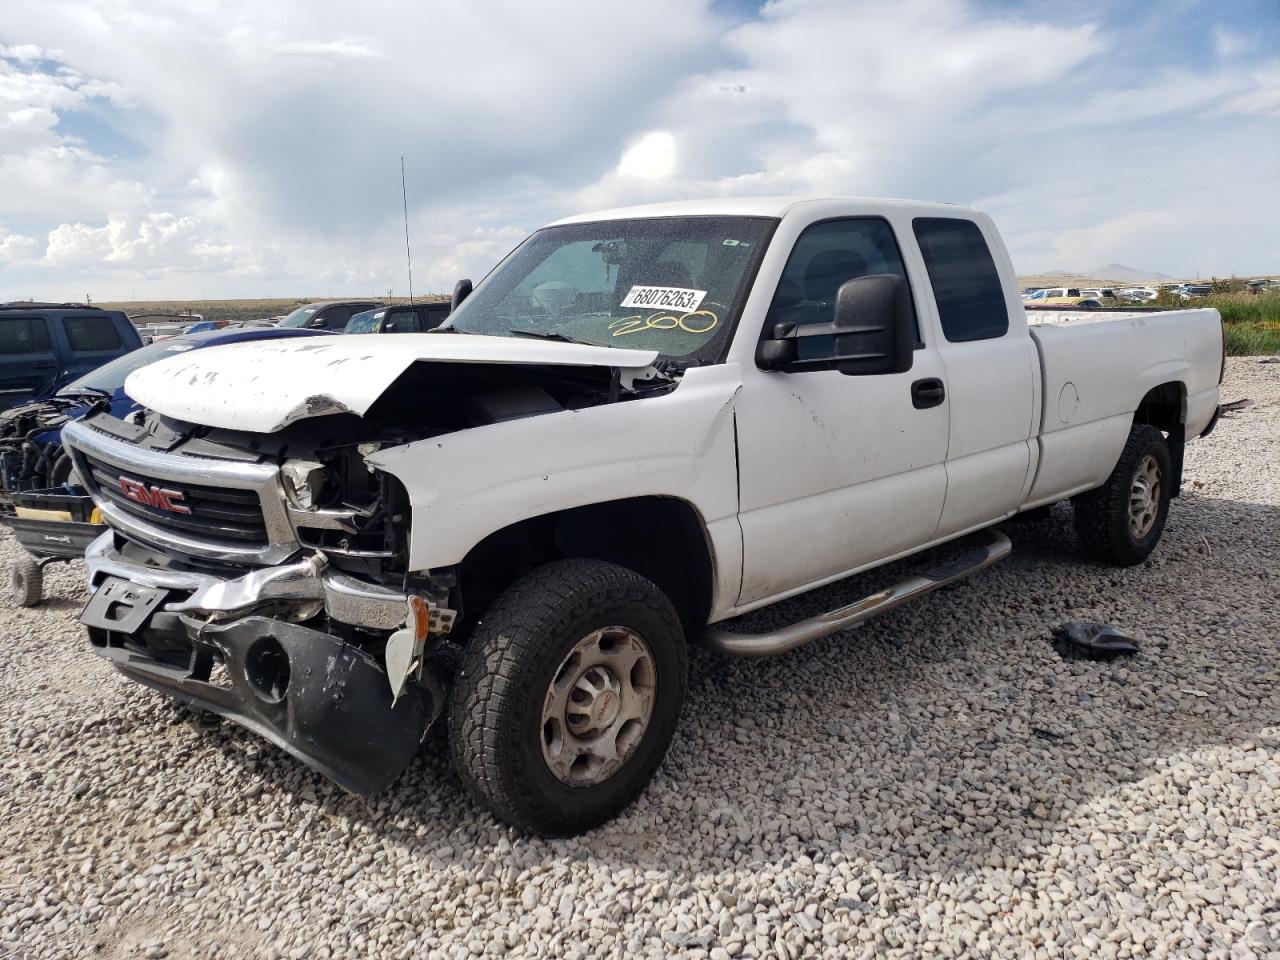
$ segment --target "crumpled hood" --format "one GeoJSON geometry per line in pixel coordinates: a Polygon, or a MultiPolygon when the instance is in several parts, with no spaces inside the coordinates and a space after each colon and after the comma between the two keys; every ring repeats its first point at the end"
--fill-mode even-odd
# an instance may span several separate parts
{"type": "Polygon", "coordinates": [[[207,426],[270,433],[302,418],[345,412],[363,415],[409,366],[419,361],[560,366],[593,366],[640,370],[653,364],[658,352],[593,346],[527,338],[429,333],[323,337],[245,342],[191,351],[150,364],[129,375],[124,389],[137,402],[166,416],[207,426]]]}

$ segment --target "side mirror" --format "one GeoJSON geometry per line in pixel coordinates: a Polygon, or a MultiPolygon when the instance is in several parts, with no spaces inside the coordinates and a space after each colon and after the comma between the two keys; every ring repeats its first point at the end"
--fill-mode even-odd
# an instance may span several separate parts
{"type": "Polygon", "coordinates": [[[842,285],[837,292],[835,313],[837,370],[848,375],[869,375],[908,372],[913,365],[915,332],[909,293],[905,279],[894,275],[872,275],[851,280],[842,285]]]}
{"type": "Polygon", "coordinates": [[[457,309],[461,304],[471,293],[473,289],[473,285],[471,279],[460,279],[455,285],[452,293],[450,311],[451,312],[457,309]]]}
{"type": "Polygon", "coordinates": [[[837,290],[831,323],[805,322],[806,314],[812,315],[812,306],[802,304],[780,311],[788,317],[776,320],[766,339],[762,340],[757,351],[757,364],[764,369],[792,372],[835,369],[847,375],[871,375],[907,372],[913,364],[914,326],[908,289],[904,277],[882,274],[856,278],[846,282],[837,290]],[[816,337],[830,338],[831,349],[811,358],[805,357],[801,342],[816,337]]]}

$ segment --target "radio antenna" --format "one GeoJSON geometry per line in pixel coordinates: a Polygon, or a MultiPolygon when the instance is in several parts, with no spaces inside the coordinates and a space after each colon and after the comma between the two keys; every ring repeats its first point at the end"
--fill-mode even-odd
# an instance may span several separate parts
{"type": "Polygon", "coordinates": [[[402,201],[403,201],[406,255],[408,269],[409,303],[413,304],[412,266],[410,249],[409,230],[407,211],[407,192],[405,184],[405,170],[404,157],[401,155],[402,201]]]}

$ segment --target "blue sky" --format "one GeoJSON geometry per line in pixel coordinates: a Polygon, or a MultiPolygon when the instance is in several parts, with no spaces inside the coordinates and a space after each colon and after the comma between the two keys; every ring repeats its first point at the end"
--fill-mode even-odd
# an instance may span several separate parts
{"type": "Polygon", "coordinates": [[[418,4],[305,2],[177,4],[144,0],[91,3],[0,1],[0,298],[243,297],[405,292],[398,157],[406,156],[417,287],[444,291],[461,275],[479,276],[529,230],[568,213],[655,199],[778,193],[917,197],[976,205],[997,217],[1020,272],[1090,268],[1111,261],[1177,276],[1280,273],[1280,5],[1274,0],[1138,2],[902,0],[889,3],[812,0],[616,3],[570,0],[553,8],[509,0],[418,4]]]}

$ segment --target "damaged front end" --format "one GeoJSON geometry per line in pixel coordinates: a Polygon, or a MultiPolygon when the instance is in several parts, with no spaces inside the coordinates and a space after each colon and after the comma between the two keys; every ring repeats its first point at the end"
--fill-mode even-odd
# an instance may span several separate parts
{"type": "MultiPolygon", "coordinates": [[[[358,794],[387,787],[409,763],[446,701],[451,634],[463,605],[455,568],[414,569],[411,559],[412,504],[402,479],[376,465],[383,454],[424,440],[527,417],[569,412],[668,391],[675,382],[654,370],[628,372],[599,366],[419,360],[402,368],[378,389],[357,398],[354,368],[334,385],[342,403],[318,403],[318,393],[275,398],[276,408],[261,412],[263,430],[237,426],[250,412],[205,416],[190,398],[177,405],[200,423],[153,409],[126,421],[98,415],[67,424],[63,431],[76,471],[111,528],[86,553],[92,596],[81,617],[94,651],[133,679],[239,722],[358,794]]],[[[350,353],[304,344],[294,360],[329,370],[360,361],[350,353]]],[[[199,372],[186,357],[178,369],[202,404],[211,403],[213,371],[199,372]]],[[[261,383],[260,363],[242,358],[242,385],[261,383]]],[[[528,345],[500,343],[523,357],[528,345]]]]}
{"type": "Polygon", "coordinates": [[[319,433],[298,427],[289,438],[235,437],[188,430],[153,418],[142,424],[97,418],[67,426],[68,442],[79,473],[114,529],[95,540],[86,554],[92,596],[81,616],[94,651],[132,679],[245,725],[357,794],[386,788],[407,766],[445,702],[447,677],[435,659],[454,622],[451,575],[410,574],[403,542],[410,518],[402,487],[394,477],[368,469],[360,454],[378,446],[344,424],[329,424],[319,433]]]}

